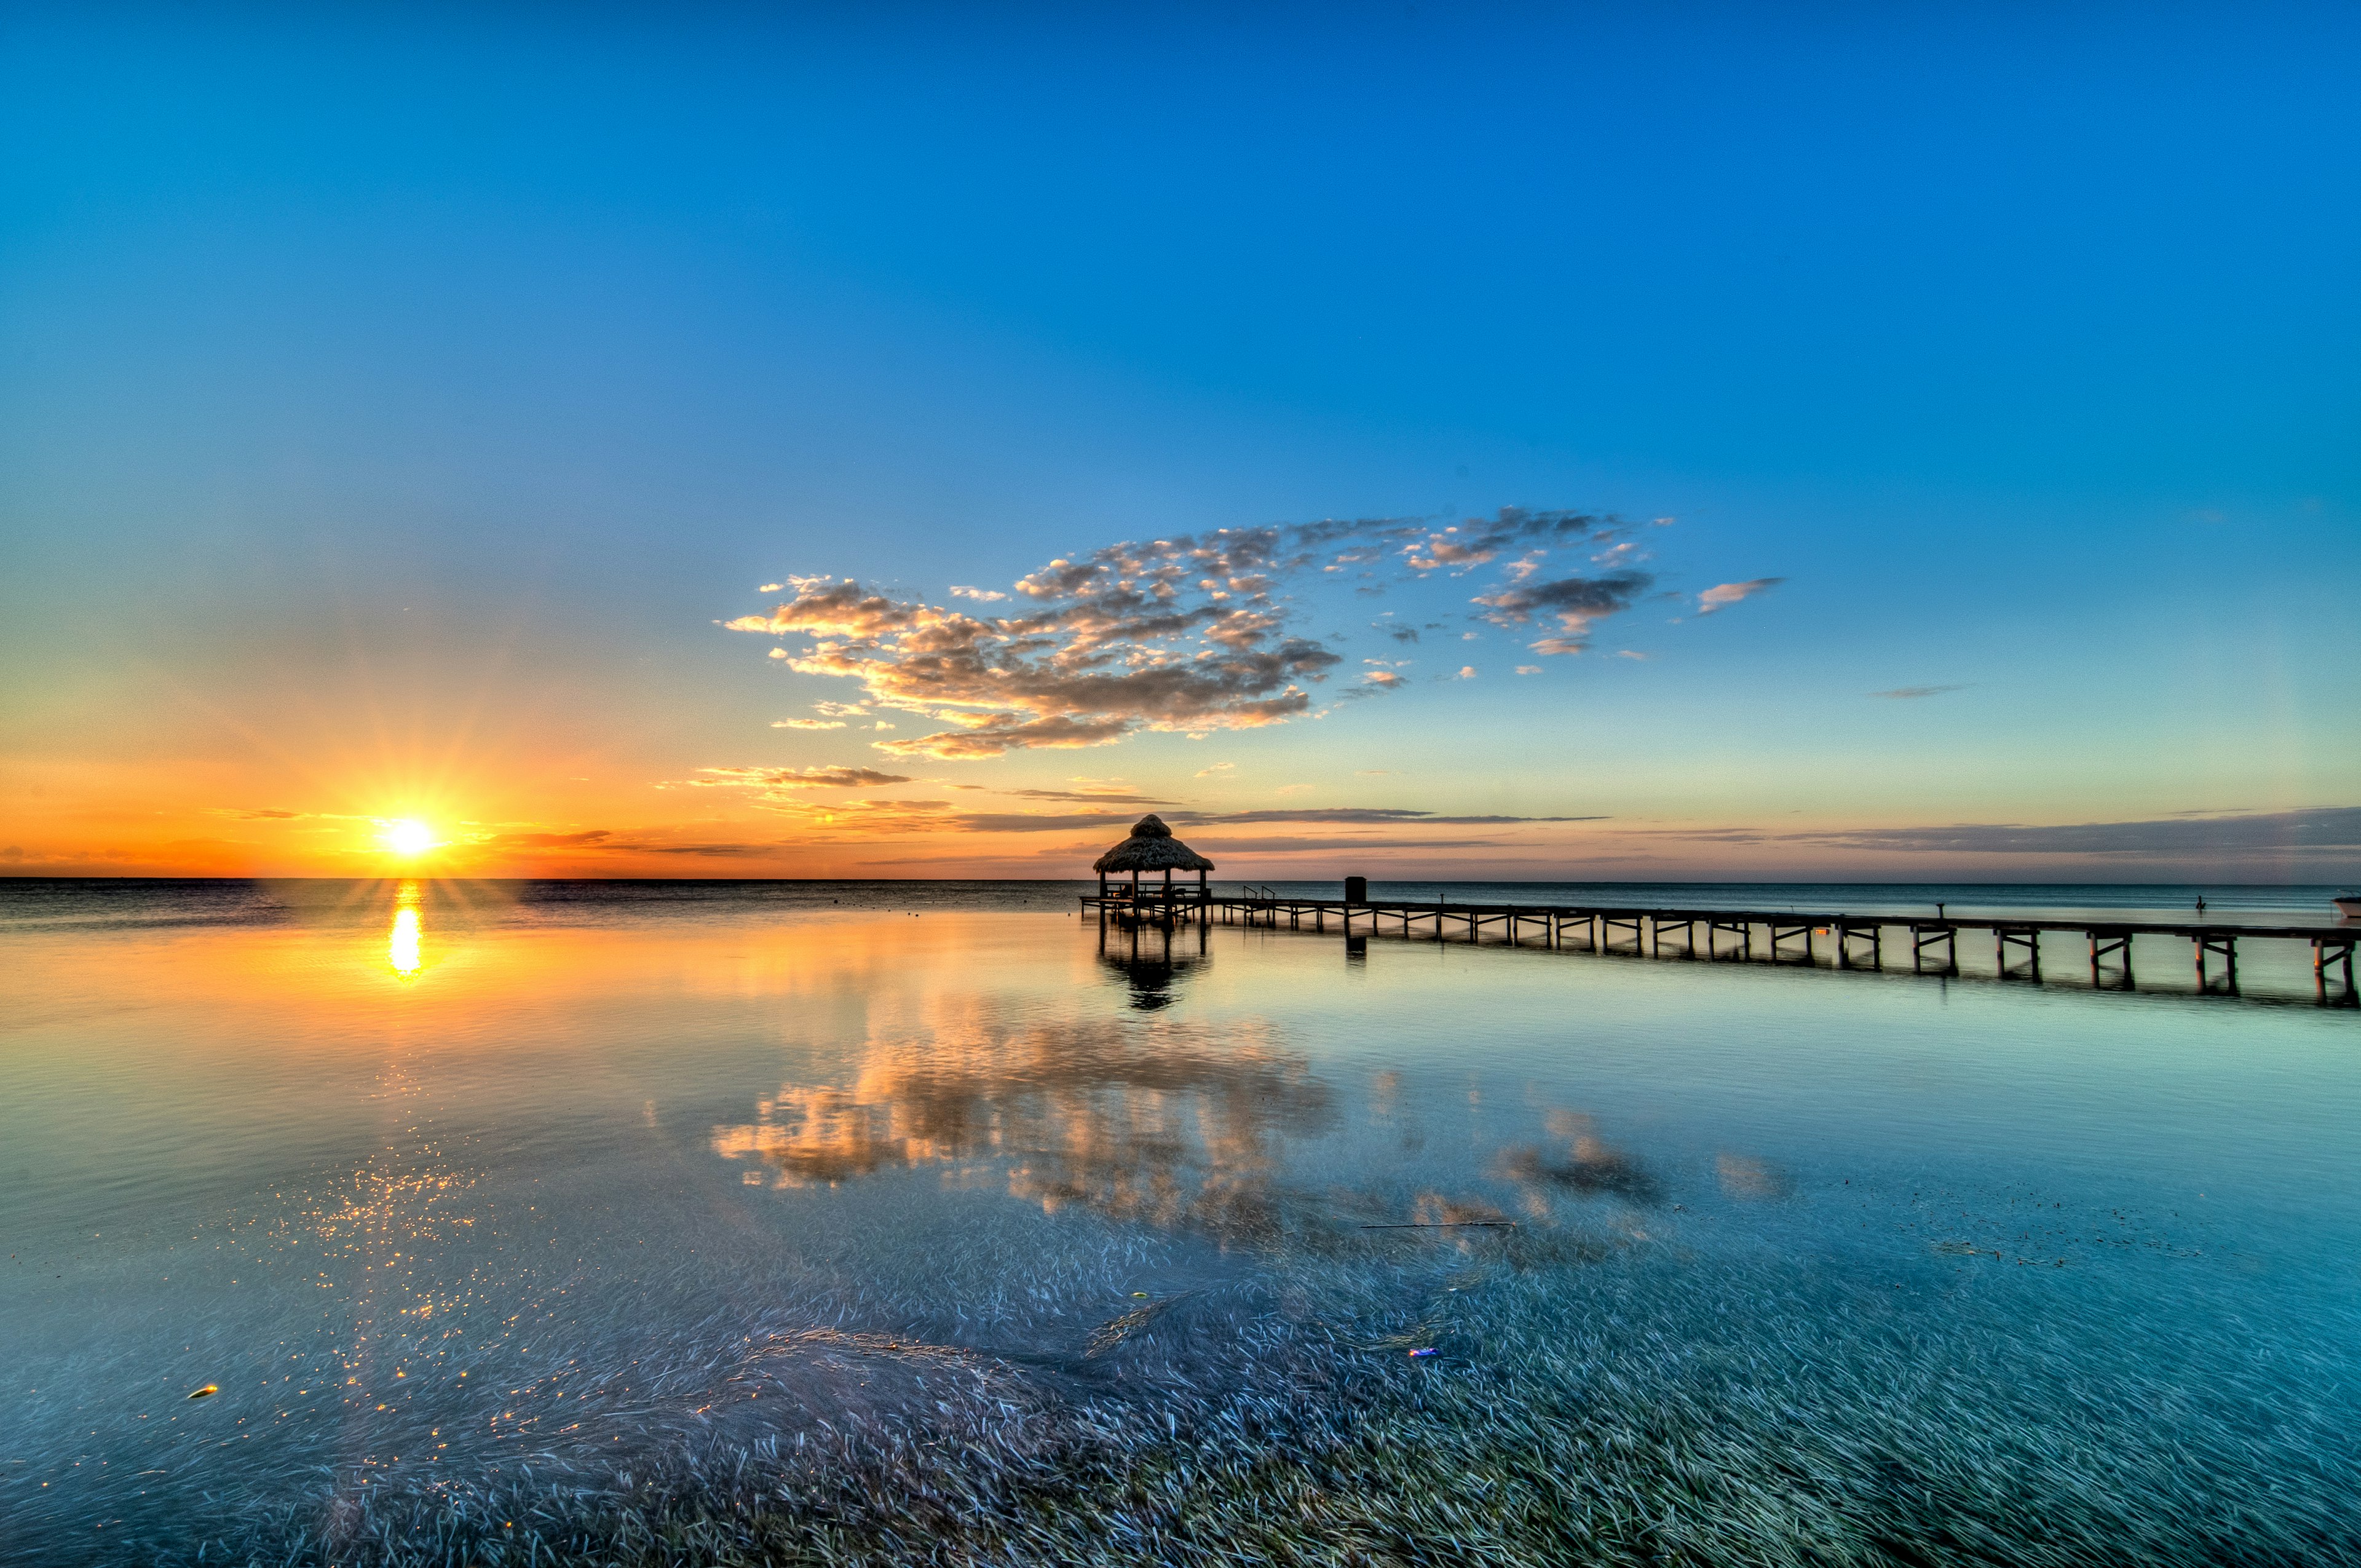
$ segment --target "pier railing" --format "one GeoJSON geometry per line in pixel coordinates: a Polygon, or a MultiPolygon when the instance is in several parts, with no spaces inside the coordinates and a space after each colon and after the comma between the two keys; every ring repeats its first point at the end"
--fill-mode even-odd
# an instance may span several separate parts
{"type": "Polygon", "coordinates": [[[1887,931],[1906,932],[1912,970],[1958,974],[1960,934],[1979,931],[1990,934],[2002,977],[2040,979],[2044,935],[2076,934],[2084,938],[2092,983],[2122,989],[2132,986],[2132,938],[2160,936],[2190,941],[2199,989],[2236,992],[2238,943],[2257,939],[2309,942],[2316,989],[2328,1001],[2332,975],[2342,971],[2337,1001],[2356,1002],[2354,956],[2361,925],[2249,925],[2212,922],[1858,915],[1840,912],[1453,903],[1442,900],[1323,899],[1279,894],[1268,885],[1246,883],[1236,894],[1187,888],[1187,899],[1084,894],[1082,905],[1118,918],[1179,918],[1325,931],[1333,919],[1344,935],[1429,935],[1438,942],[1455,930],[1472,942],[1491,927],[1510,941],[1525,941],[1529,930],[1553,948],[1708,959],[1752,959],[1760,930],[1769,960],[1817,963],[1817,942],[1825,938],[1838,968],[1882,968],[1887,931]]]}

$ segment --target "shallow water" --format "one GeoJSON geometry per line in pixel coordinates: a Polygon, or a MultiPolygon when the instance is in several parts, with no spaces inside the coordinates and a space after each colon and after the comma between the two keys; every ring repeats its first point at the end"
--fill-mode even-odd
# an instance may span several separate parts
{"type": "MultiPolygon", "coordinates": [[[[1016,1442],[1130,1450],[1266,1408],[1311,1430],[1463,1432],[1512,1407],[1550,1453],[1640,1411],[1660,1470],[1769,1465],[1741,1495],[1686,1474],[1650,1540],[1674,1558],[1908,1560],[1903,1546],[1987,1561],[2327,1560],[2354,1551],[2361,1359],[2361,1014],[2336,1008],[2224,998],[1663,960],[1256,929],[1104,934],[1055,887],[545,887],[377,883],[10,890],[0,998],[0,1307],[13,1385],[0,1410],[0,1549],[30,1561],[173,1561],[327,1550],[385,1497],[502,1535],[501,1507],[554,1476],[594,1513],[647,1486],[746,1475],[873,1430],[951,1486],[1016,1442]]],[[[1552,1462],[1569,1497],[1626,1449],[1552,1462]]]]}

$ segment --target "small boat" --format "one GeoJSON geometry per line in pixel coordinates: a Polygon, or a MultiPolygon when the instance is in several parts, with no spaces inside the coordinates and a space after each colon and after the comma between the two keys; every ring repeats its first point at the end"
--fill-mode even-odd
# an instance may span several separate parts
{"type": "Polygon", "coordinates": [[[2361,917],[2361,892],[2341,892],[2334,895],[2333,902],[2341,916],[2361,917]]]}

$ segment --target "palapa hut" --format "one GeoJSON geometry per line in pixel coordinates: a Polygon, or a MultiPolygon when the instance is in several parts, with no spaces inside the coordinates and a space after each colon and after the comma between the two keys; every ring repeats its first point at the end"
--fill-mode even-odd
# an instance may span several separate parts
{"type": "Polygon", "coordinates": [[[1203,902],[1211,896],[1205,875],[1215,866],[1171,835],[1171,829],[1152,813],[1135,824],[1128,838],[1102,855],[1093,865],[1100,879],[1102,898],[1109,893],[1109,879],[1129,872],[1132,898],[1139,898],[1141,873],[1162,872],[1164,900],[1172,898],[1172,872],[1194,870],[1198,874],[1197,898],[1203,902]]]}

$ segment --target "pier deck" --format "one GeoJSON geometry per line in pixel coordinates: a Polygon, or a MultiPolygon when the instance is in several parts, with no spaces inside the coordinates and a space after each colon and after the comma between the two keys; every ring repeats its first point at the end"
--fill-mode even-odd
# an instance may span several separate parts
{"type": "Polygon", "coordinates": [[[1850,914],[1838,911],[1757,910],[1304,898],[1258,889],[1237,894],[1190,887],[1082,896],[1082,907],[1114,918],[1329,928],[1332,921],[1343,935],[1417,935],[1427,927],[1436,941],[1456,932],[1475,941],[1489,927],[1511,940],[1523,940],[1528,928],[1552,948],[1713,959],[1752,959],[1758,929],[1765,934],[1769,959],[1817,962],[1816,938],[1827,938],[1838,968],[1883,968],[1885,932],[1907,932],[1911,968],[1957,974],[1959,933],[1990,932],[2002,975],[2040,976],[2042,936],[2070,933],[2085,937],[2093,983],[2131,984],[2131,940],[2137,936],[2189,940],[2201,989],[2236,991],[2237,944],[2241,939],[2299,940],[2312,945],[2316,985],[2325,999],[2331,972],[2342,969],[2341,1000],[2355,1000],[2354,954],[2361,925],[2233,923],[1850,914]]]}

